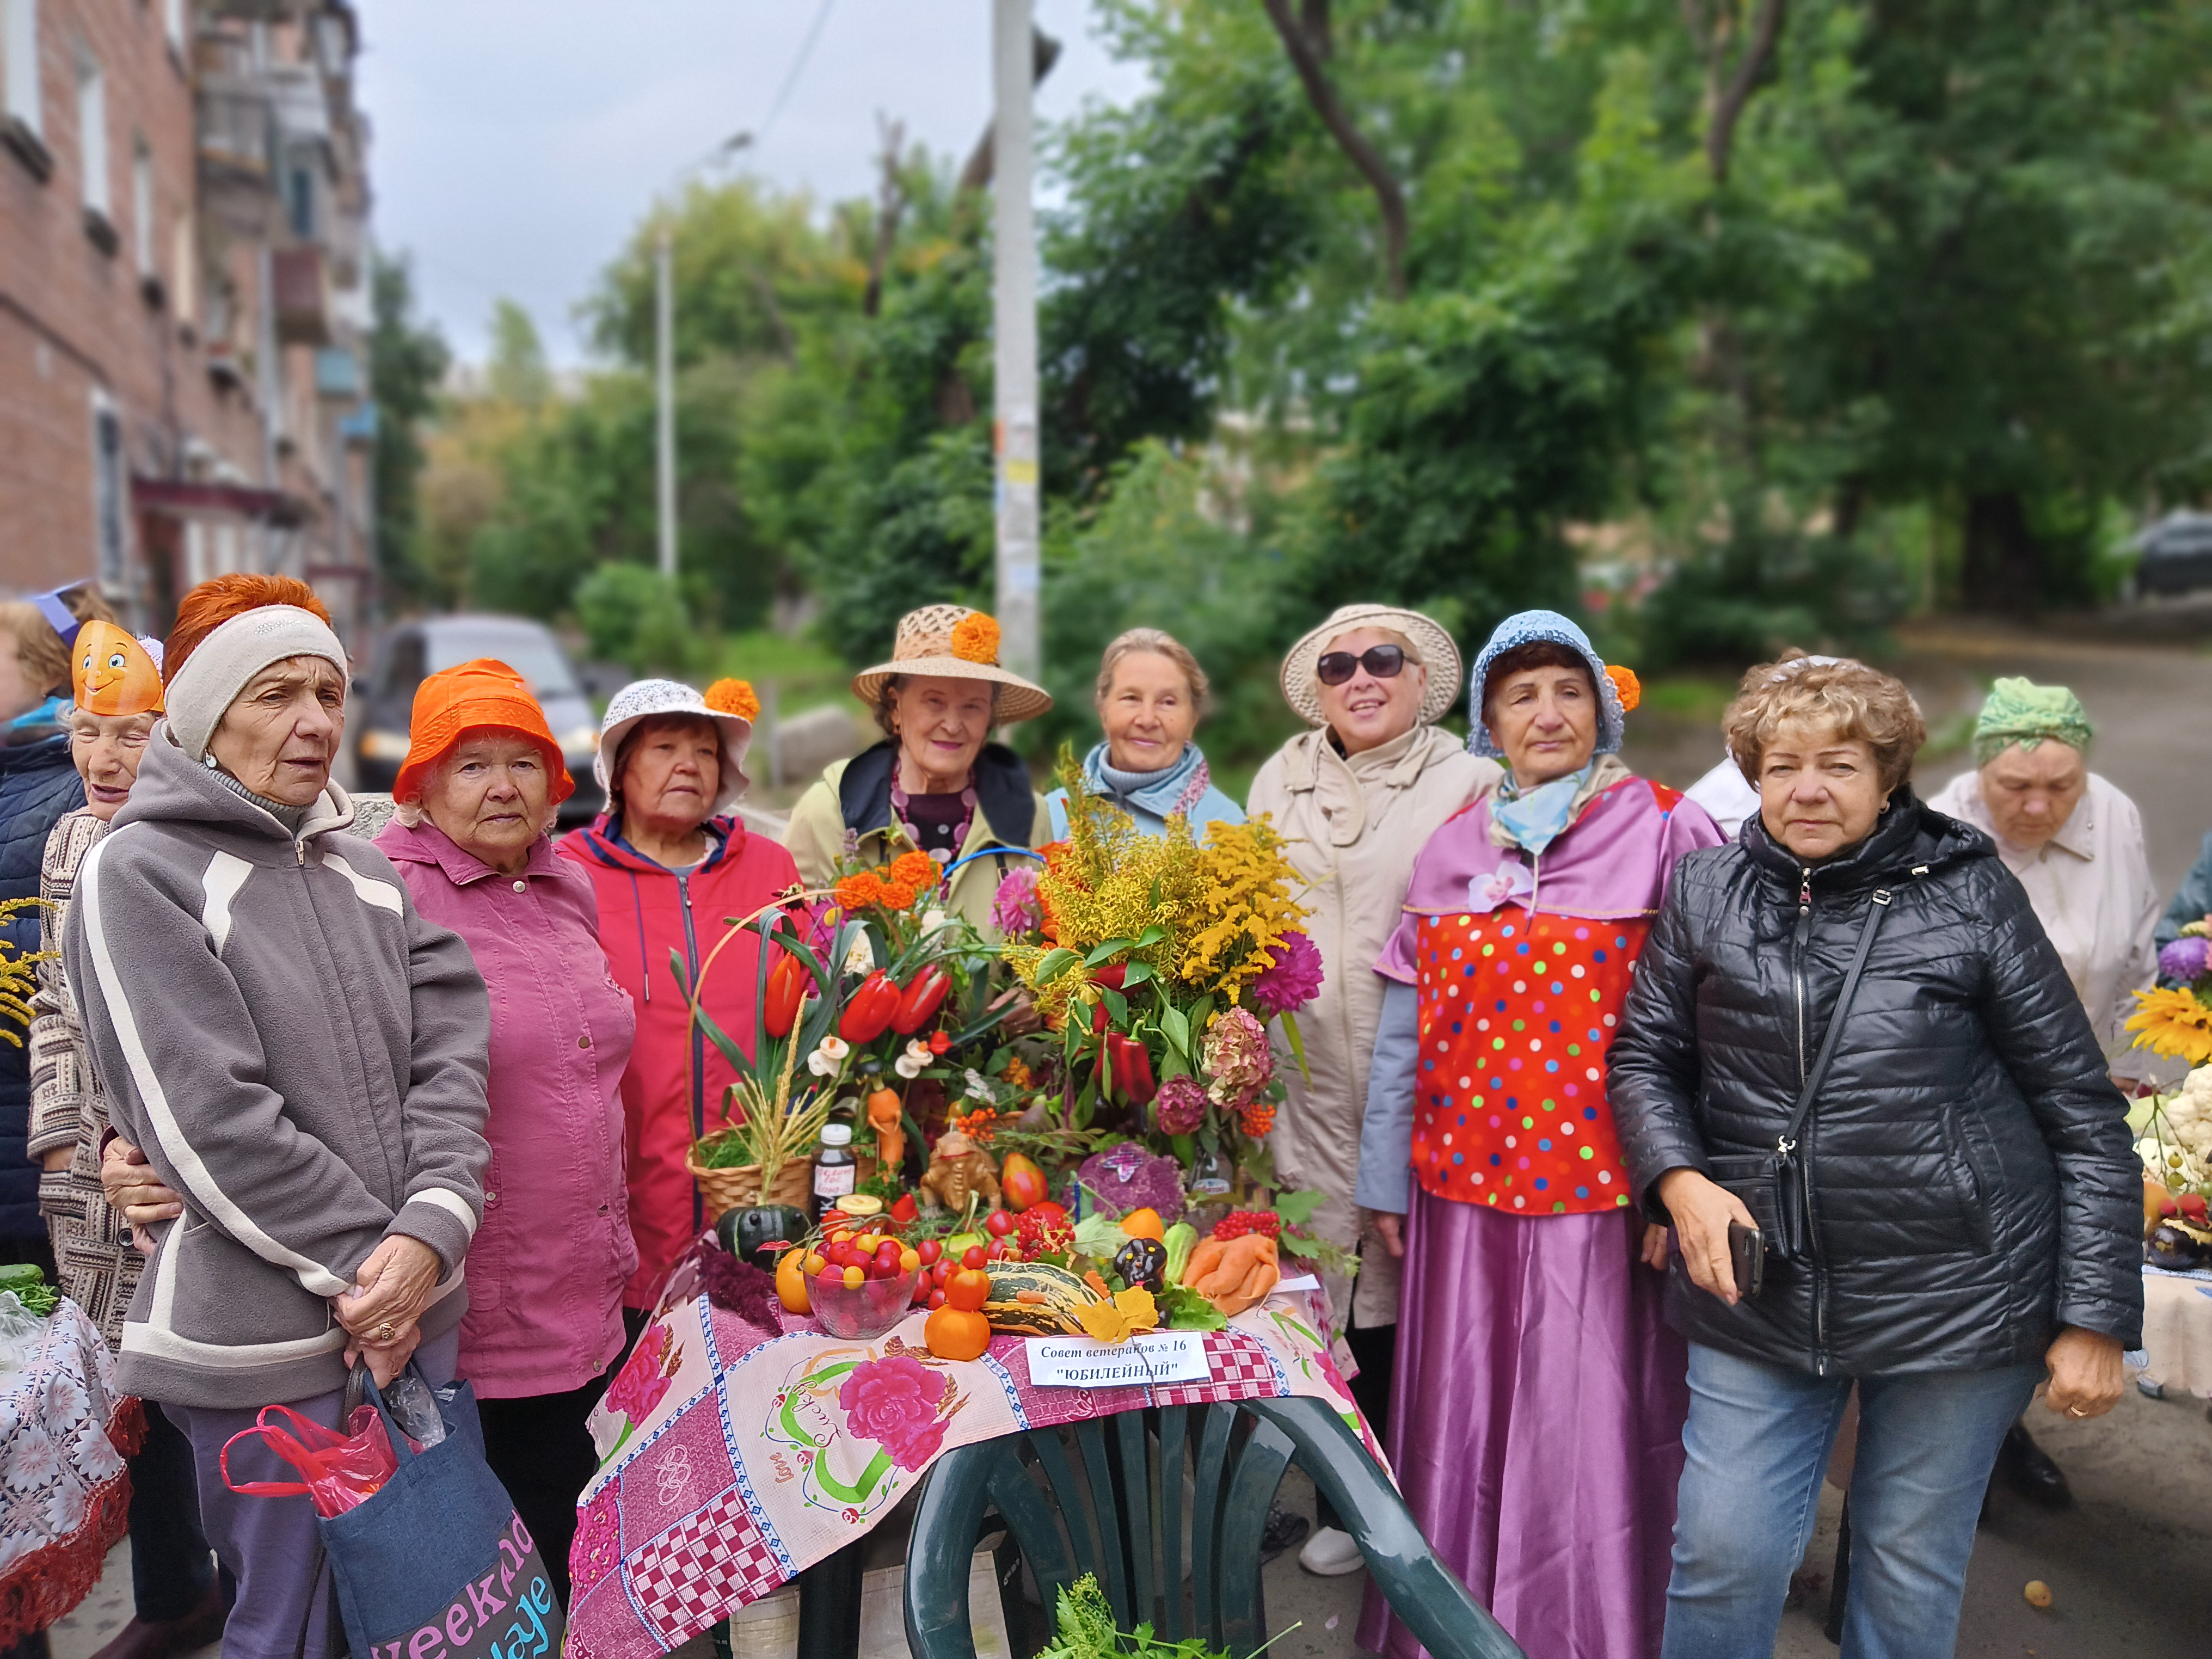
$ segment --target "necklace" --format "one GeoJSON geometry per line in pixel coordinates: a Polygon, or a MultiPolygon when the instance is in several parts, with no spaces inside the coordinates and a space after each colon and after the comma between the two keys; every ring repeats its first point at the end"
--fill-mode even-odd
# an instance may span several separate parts
{"type": "MultiPolygon", "coordinates": [[[[959,793],[963,815],[951,832],[948,844],[932,847],[926,843],[923,832],[915,823],[910,810],[910,797],[903,788],[895,767],[890,792],[893,821],[912,845],[923,852],[940,866],[949,864],[965,846],[973,822],[977,797],[972,781],[959,793]]],[[[940,835],[944,831],[933,823],[932,830],[940,835]]]]}

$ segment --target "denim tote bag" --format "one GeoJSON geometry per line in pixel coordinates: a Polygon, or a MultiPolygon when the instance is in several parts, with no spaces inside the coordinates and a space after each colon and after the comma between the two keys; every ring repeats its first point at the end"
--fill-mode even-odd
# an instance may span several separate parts
{"type": "Polygon", "coordinates": [[[538,1550],[484,1456],[473,1389],[465,1381],[434,1392],[446,1427],[445,1439],[417,1452],[365,1370],[365,1396],[383,1418],[398,1467],[389,1482],[349,1511],[317,1520],[350,1651],[358,1659],[558,1659],[566,1625],[538,1550]]]}

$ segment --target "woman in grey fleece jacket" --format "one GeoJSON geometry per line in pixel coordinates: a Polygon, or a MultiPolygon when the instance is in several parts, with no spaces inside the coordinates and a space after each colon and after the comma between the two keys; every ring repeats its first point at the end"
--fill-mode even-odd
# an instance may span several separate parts
{"type": "MultiPolygon", "coordinates": [[[[489,1000],[468,950],[456,935],[421,918],[384,855],[350,834],[352,803],[327,777],[343,721],[344,653],[325,623],[300,605],[262,603],[219,623],[179,660],[172,635],[167,720],[152,733],[131,799],[81,866],[63,950],[113,1122],[179,1197],[182,1216],[164,1224],[123,1328],[118,1383],[161,1403],[193,1442],[206,1531],[240,1587],[224,1640],[227,1659],[325,1655],[333,1642],[327,1595],[314,1592],[313,1512],[307,1500],[233,1497],[215,1464],[223,1442],[273,1401],[336,1425],[350,1354],[362,1352],[381,1377],[415,1357],[435,1382],[450,1378],[465,1297],[461,1262],[482,1212],[489,1000]]],[[[292,1478],[258,1442],[243,1442],[229,1461],[235,1481],[292,1478]]],[[[231,578],[258,593],[276,578],[231,578]]]]}

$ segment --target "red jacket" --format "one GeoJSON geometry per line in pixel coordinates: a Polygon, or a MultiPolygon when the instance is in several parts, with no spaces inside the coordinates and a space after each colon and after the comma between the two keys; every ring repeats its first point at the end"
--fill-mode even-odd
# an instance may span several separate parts
{"type": "MultiPolygon", "coordinates": [[[[781,845],[751,834],[734,817],[710,820],[710,842],[720,837],[702,865],[686,872],[672,872],[617,843],[607,814],[590,828],[562,838],[557,849],[590,874],[598,895],[600,944],[614,980],[630,994],[637,1015],[636,1038],[622,1085],[630,1225],[640,1261],[623,1293],[624,1306],[649,1310],[669,1269],[706,1225],[706,1216],[684,1159],[694,1139],[720,1121],[733,1071],[710,1042],[690,1028],[688,1005],[670,960],[674,951],[693,976],[735,920],[744,920],[799,879],[792,857],[781,845]]],[[[751,1055],[757,945],[749,935],[723,949],[706,981],[705,1008],[747,1055],[751,1055]]]]}

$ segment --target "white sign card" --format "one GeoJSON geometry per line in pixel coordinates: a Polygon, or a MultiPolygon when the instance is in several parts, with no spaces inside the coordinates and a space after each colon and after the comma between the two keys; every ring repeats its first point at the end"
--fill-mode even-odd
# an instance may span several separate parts
{"type": "Polygon", "coordinates": [[[1136,1334],[1122,1343],[1108,1344],[1088,1337],[1034,1337],[1024,1340],[1032,1386],[1098,1388],[1201,1381],[1210,1376],[1210,1364],[1199,1331],[1165,1331],[1136,1334]]]}

